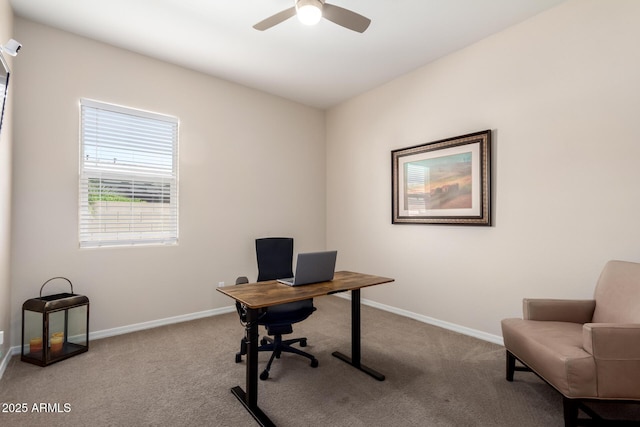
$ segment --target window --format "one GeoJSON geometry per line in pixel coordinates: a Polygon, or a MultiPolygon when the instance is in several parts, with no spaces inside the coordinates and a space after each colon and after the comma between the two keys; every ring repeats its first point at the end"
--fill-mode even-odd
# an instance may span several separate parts
{"type": "Polygon", "coordinates": [[[149,244],[176,244],[178,237],[177,148],[178,132],[178,119],[174,117],[81,99],[81,147],[80,168],[79,239],[81,247],[115,246],[149,244]]]}

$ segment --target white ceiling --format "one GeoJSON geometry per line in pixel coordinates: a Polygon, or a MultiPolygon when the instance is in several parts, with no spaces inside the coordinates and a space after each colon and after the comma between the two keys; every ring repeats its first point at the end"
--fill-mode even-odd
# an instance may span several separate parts
{"type": "Polygon", "coordinates": [[[304,26],[294,17],[264,32],[253,30],[252,25],[294,4],[293,0],[10,0],[15,12],[19,16],[179,65],[319,108],[330,107],[526,19],[565,0],[326,0],[331,3],[354,11],[371,19],[371,26],[362,34],[351,31],[325,20],[312,27],[304,26]]]}

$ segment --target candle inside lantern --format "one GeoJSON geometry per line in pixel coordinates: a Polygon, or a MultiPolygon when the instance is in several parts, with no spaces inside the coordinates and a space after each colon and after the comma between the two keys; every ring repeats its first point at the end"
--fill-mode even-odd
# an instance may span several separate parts
{"type": "Polygon", "coordinates": [[[50,347],[52,354],[56,354],[61,352],[63,347],[63,333],[59,332],[52,334],[52,336],[50,342],[50,347]]]}
{"type": "Polygon", "coordinates": [[[35,353],[42,352],[43,345],[42,342],[42,338],[40,337],[35,337],[30,339],[30,351],[31,353],[35,353]]]}

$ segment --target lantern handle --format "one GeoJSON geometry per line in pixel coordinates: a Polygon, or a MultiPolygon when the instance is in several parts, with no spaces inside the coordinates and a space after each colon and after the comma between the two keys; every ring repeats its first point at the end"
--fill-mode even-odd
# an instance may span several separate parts
{"type": "Polygon", "coordinates": [[[51,281],[57,279],[62,279],[66,280],[69,284],[71,288],[71,294],[73,294],[73,286],[70,280],[64,277],[58,276],[59,277],[55,277],[51,278],[45,282],[44,283],[41,287],[40,292],[40,299],[42,296],[42,291],[45,285],[51,281]]]}

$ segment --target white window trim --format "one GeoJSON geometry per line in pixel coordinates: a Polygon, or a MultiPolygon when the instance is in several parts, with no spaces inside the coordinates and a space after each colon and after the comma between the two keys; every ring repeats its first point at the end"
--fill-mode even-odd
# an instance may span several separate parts
{"type": "MultiPolygon", "coordinates": [[[[179,121],[176,117],[82,98],[80,102],[79,195],[78,241],[81,248],[111,247],[117,246],[160,245],[174,245],[178,243],[178,226],[179,222],[178,213],[178,155],[179,121]],[[103,168],[106,163],[90,166],[86,164],[85,147],[85,136],[86,136],[84,112],[85,107],[114,113],[130,115],[139,118],[156,120],[172,125],[171,171],[148,168],[143,164],[130,163],[120,168],[103,168]],[[89,232],[90,224],[89,179],[97,179],[107,181],[119,181],[142,182],[142,189],[148,183],[168,184],[170,201],[166,207],[167,211],[163,211],[158,215],[169,219],[170,227],[167,231],[144,231],[139,230],[129,231],[119,230],[110,234],[105,231],[89,232]]],[[[150,218],[158,213],[145,212],[141,217],[150,218]]],[[[132,213],[136,203],[130,203],[132,213]]],[[[114,147],[107,142],[104,146],[114,147]]],[[[165,197],[164,193],[160,194],[165,197]]]]}

